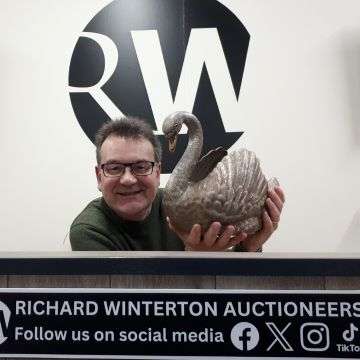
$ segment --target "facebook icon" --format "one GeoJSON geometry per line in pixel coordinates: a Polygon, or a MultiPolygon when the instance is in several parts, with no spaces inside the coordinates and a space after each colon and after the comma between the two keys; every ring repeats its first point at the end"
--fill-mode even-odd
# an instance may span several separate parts
{"type": "Polygon", "coordinates": [[[235,347],[242,351],[249,351],[256,347],[259,341],[259,333],[257,329],[253,324],[246,322],[240,322],[234,326],[231,332],[231,341],[235,347]]]}

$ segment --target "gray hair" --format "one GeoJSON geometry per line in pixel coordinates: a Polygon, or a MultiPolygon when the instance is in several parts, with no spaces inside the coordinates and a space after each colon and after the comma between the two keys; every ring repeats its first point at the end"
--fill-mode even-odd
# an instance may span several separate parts
{"type": "Polygon", "coordinates": [[[151,127],[148,123],[141,119],[134,117],[127,116],[115,120],[106,122],[97,132],[95,136],[96,156],[97,162],[99,165],[101,161],[100,150],[102,145],[107,138],[112,135],[125,138],[138,139],[143,138],[147,140],[152,144],[154,151],[155,161],[160,163],[162,152],[161,145],[157,137],[155,136],[151,127]]]}

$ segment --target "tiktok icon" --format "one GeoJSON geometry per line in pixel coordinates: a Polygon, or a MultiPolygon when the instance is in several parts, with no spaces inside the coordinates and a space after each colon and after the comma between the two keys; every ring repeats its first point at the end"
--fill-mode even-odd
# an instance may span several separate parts
{"type": "Polygon", "coordinates": [[[252,324],[248,322],[240,322],[234,326],[231,332],[231,340],[234,346],[238,349],[242,351],[249,351],[255,348],[259,341],[259,333],[256,327],[252,324]]]}
{"type": "Polygon", "coordinates": [[[352,342],[353,341],[355,337],[355,333],[359,330],[352,322],[350,325],[350,329],[345,330],[343,333],[343,339],[348,342],[352,342]]]}

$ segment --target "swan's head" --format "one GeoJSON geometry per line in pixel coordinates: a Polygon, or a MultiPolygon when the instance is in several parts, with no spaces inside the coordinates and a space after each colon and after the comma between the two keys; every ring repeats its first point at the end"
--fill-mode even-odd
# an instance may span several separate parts
{"type": "Polygon", "coordinates": [[[178,135],[181,129],[184,119],[185,112],[176,112],[166,117],[163,123],[162,130],[166,139],[168,140],[169,144],[169,151],[173,152],[175,151],[178,135]]]}

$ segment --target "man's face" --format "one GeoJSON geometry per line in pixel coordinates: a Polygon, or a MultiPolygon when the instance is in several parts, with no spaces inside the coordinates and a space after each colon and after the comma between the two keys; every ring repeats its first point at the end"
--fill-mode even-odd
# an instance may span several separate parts
{"type": "MultiPolygon", "coordinates": [[[[103,172],[98,164],[95,169],[99,188],[108,206],[120,217],[126,220],[137,221],[144,220],[150,212],[152,204],[159,186],[160,176],[160,165],[155,164],[152,174],[144,176],[136,176],[132,174],[129,167],[126,168],[124,174],[120,177],[113,178],[104,176],[103,172]]],[[[101,164],[112,163],[116,162],[123,163],[131,163],[141,161],[155,161],[154,156],[154,150],[152,145],[146,138],[134,139],[110,135],[103,143],[100,150],[101,160],[101,164]]]]}

